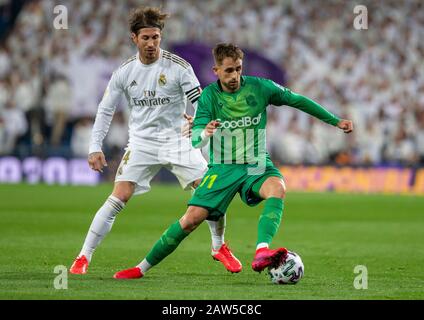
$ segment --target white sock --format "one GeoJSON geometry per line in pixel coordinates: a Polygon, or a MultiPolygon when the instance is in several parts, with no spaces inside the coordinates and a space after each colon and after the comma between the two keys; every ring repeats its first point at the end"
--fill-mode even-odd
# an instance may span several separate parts
{"type": "Polygon", "coordinates": [[[256,250],[263,248],[269,248],[269,244],[264,242],[260,243],[257,245],[256,250]]]}
{"type": "Polygon", "coordinates": [[[139,268],[140,268],[141,272],[144,274],[153,266],[149,264],[151,263],[148,263],[146,259],[144,259],[141,263],[136,266],[139,268]]]}
{"type": "Polygon", "coordinates": [[[90,263],[93,252],[103,239],[107,235],[111,229],[114,222],[116,216],[124,207],[126,204],[116,197],[111,195],[97,212],[92,222],[87,235],[81,251],[79,256],[85,255],[90,263]]]}
{"type": "Polygon", "coordinates": [[[224,243],[224,236],[226,224],[226,215],[224,215],[217,221],[206,220],[209,226],[212,242],[212,249],[215,250],[219,250],[220,248],[224,243]]]}

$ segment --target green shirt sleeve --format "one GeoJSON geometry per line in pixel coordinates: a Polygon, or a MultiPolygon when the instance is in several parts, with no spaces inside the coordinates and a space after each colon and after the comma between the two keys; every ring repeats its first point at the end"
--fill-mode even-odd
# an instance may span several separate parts
{"type": "Polygon", "coordinates": [[[298,109],[311,115],[317,118],[326,123],[336,126],[341,119],[327,110],[322,106],[313,100],[307,97],[293,92],[289,89],[284,87],[277,84],[271,80],[265,80],[265,86],[269,94],[269,103],[276,106],[286,105],[298,109]]]}
{"type": "Polygon", "coordinates": [[[202,141],[201,134],[203,130],[209,122],[213,120],[211,113],[211,100],[206,90],[204,90],[198,100],[197,108],[194,119],[192,131],[192,146],[199,149],[202,145],[202,141]]]}

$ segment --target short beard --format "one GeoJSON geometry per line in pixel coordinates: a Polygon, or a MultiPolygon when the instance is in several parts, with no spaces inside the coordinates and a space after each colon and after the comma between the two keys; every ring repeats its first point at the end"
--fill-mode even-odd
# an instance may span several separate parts
{"type": "Polygon", "coordinates": [[[158,57],[158,50],[156,50],[153,54],[152,56],[149,52],[146,51],[142,56],[144,60],[149,61],[155,61],[158,57]]]}
{"type": "Polygon", "coordinates": [[[224,86],[229,90],[232,92],[237,91],[239,88],[239,86],[235,87],[233,87],[228,83],[224,83],[224,86]]]}

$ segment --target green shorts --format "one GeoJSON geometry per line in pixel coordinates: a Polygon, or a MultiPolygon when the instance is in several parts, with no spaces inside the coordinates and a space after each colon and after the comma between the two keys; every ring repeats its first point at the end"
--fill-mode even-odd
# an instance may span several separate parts
{"type": "Polygon", "coordinates": [[[208,220],[217,220],[226,213],[227,209],[237,192],[239,193],[243,202],[250,206],[254,206],[264,200],[253,194],[251,190],[253,185],[256,183],[262,184],[268,177],[274,176],[283,178],[280,172],[273,164],[269,157],[266,158],[266,166],[256,174],[252,171],[256,165],[246,164],[220,164],[210,165],[208,170],[205,174],[200,184],[196,189],[192,197],[187,204],[190,206],[198,206],[207,209],[209,212],[208,220]]]}

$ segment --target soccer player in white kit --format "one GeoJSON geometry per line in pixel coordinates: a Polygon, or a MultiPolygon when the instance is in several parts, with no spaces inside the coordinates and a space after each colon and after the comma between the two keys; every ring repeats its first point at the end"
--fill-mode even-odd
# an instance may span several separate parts
{"type": "MultiPolygon", "coordinates": [[[[96,214],[92,222],[82,248],[69,270],[74,274],[86,274],[94,251],[111,229],[117,214],[122,210],[133,194],[141,194],[150,191],[150,181],[162,167],[169,169],[177,178],[184,189],[195,188],[200,182],[207,169],[207,164],[199,149],[192,148],[190,138],[182,133],[181,129],[186,123],[184,116],[191,123],[192,117],[185,115],[187,97],[195,107],[201,92],[201,87],[190,64],[180,57],[160,48],[161,34],[167,14],[162,14],[159,8],[141,7],[131,13],[129,21],[132,39],[139,52],[122,64],[113,74],[99,105],[91,137],[88,160],[91,169],[101,172],[107,164],[102,149],[102,143],[108,131],[116,106],[122,95],[125,95],[130,110],[129,127],[129,141],[117,172],[112,193],[96,214]]],[[[225,217],[217,221],[208,221],[212,239],[212,257],[221,262],[230,272],[240,272],[242,267],[240,262],[232,253],[224,241],[225,217]]]]}

